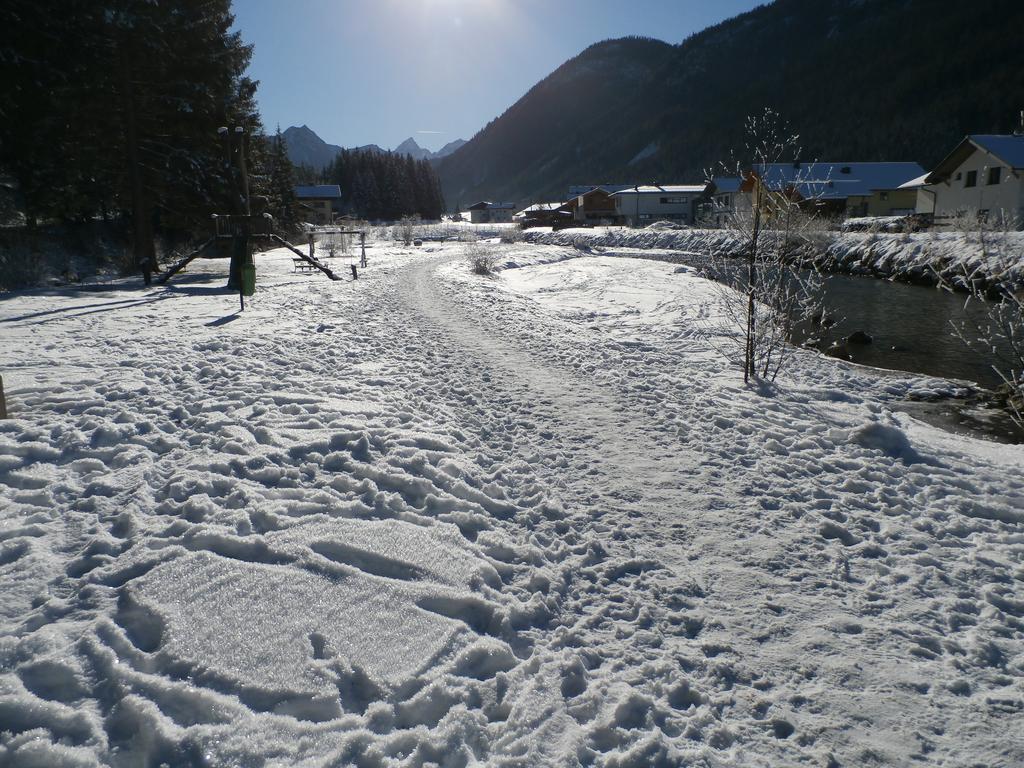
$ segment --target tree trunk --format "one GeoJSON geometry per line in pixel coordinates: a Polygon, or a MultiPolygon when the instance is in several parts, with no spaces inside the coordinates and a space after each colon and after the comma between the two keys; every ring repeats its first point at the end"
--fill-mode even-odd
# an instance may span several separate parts
{"type": "Polygon", "coordinates": [[[759,179],[755,179],[754,206],[751,245],[748,263],[748,286],[747,291],[748,297],[745,362],[744,371],[744,381],[748,383],[751,376],[756,376],[755,362],[756,352],[755,336],[756,330],[756,305],[755,298],[757,274],[757,253],[759,245],[759,236],[761,224],[761,185],[759,179]]]}
{"type": "Polygon", "coordinates": [[[156,268],[154,237],[152,222],[152,208],[146,195],[139,155],[137,118],[134,91],[131,83],[127,53],[122,47],[121,64],[121,75],[123,91],[128,172],[130,183],[134,240],[134,250],[136,263],[141,269],[144,281],[147,286],[151,284],[151,276],[156,268]]]}

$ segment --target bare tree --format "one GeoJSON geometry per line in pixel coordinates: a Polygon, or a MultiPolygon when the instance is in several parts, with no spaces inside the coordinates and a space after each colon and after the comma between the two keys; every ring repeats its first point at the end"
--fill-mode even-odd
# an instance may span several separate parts
{"type": "Polygon", "coordinates": [[[726,228],[735,236],[728,239],[741,247],[711,254],[712,275],[724,285],[719,297],[726,319],[743,330],[740,336],[742,354],[736,357],[742,364],[745,383],[755,378],[774,380],[787,363],[798,331],[809,333],[816,319],[822,317],[822,279],[817,270],[824,232],[813,211],[816,199],[827,185],[827,179],[814,178],[799,165],[798,136],[791,134],[775,112],[769,109],[762,114],[748,118],[744,157],[722,164],[717,175],[734,176],[742,181],[741,193],[734,195],[732,208],[725,213],[726,228]],[[794,173],[779,174],[779,163],[791,164],[794,173]],[[740,268],[736,256],[743,257],[740,268]]]}
{"type": "Polygon", "coordinates": [[[420,223],[419,217],[404,216],[397,225],[398,238],[402,241],[404,245],[408,246],[412,244],[415,237],[415,229],[420,223]]]}
{"type": "Polygon", "coordinates": [[[973,260],[974,266],[961,266],[958,271],[935,270],[940,287],[946,290],[966,290],[964,321],[953,323],[953,334],[970,348],[991,360],[991,366],[1003,383],[998,394],[1014,423],[1024,430],[1024,277],[1019,250],[1013,246],[1008,234],[1018,228],[1014,215],[1002,211],[994,216],[981,215],[976,211],[967,211],[953,217],[953,225],[961,231],[969,244],[974,237],[980,250],[980,258],[973,260]],[[985,306],[984,313],[971,313],[966,310],[973,303],[985,306]]]}

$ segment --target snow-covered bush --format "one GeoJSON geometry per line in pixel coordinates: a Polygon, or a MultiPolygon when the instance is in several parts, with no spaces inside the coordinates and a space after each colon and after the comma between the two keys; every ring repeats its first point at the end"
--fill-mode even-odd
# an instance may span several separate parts
{"type": "Polygon", "coordinates": [[[497,261],[497,255],[493,244],[476,240],[465,242],[466,258],[471,270],[474,274],[486,276],[493,274],[497,261]]]}
{"type": "Polygon", "coordinates": [[[502,243],[512,244],[522,242],[524,238],[523,230],[519,224],[514,224],[514,225],[501,231],[499,238],[502,243]]]}

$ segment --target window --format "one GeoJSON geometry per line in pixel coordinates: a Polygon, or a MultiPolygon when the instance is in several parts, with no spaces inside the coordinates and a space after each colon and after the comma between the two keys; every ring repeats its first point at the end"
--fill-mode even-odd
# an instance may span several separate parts
{"type": "Polygon", "coordinates": [[[987,185],[995,185],[1000,183],[1001,177],[1001,167],[997,166],[988,169],[987,185]]]}
{"type": "Polygon", "coordinates": [[[686,204],[688,199],[685,197],[664,197],[660,198],[661,205],[674,204],[686,204]]]}
{"type": "Polygon", "coordinates": [[[884,192],[880,192],[880,200],[885,201],[887,201],[889,197],[888,192],[882,191],[884,192]]]}
{"type": "Polygon", "coordinates": [[[966,188],[975,187],[977,184],[977,170],[972,170],[967,172],[964,186],[966,188]]]}
{"type": "Polygon", "coordinates": [[[955,180],[959,181],[962,177],[962,173],[961,172],[957,172],[955,178],[955,180]]]}

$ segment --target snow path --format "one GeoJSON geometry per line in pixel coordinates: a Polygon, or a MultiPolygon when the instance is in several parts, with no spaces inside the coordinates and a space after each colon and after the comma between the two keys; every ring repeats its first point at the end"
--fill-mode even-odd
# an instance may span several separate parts
{"type": "Polygon", "coordinates": [[[375,247],[359,281],[340,284],[292,273],[287,253],[260,255],[260,289],[242,316],[219,288],[223,263],[203,264],[173,289],[23,294],[0,301],[1,365],[15,417],[0,426],[0,766],[43,765],[567,765],[1017,765],[1024,761],[1024,606],[1021,597],[1024,508],[1023,451],[955,438],[888,411],[887,401],[946,385],[923,377],[884,376],[802,353],[791,380],[770,391],[747,390],[693,329],[710,315],[708,284],[667,264],[583,257],[570,248],[532,245],[501,247],[509,268],[492,280],[468,275],[457,245],[415,250],[375,247]]]}

